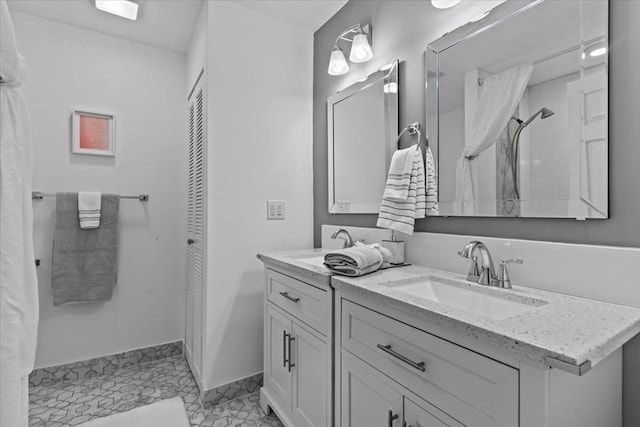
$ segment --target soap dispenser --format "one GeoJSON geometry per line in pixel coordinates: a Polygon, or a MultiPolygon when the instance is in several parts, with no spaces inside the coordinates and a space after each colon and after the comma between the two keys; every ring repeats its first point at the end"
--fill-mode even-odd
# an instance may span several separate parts
{"type": "Polygon", "coordinates": [[[405,258],[405,252],[404,241],[400,241],[396,240],[395,232],[393,230],[391,233],[391,240],[382,240],[381,245],[387,249],[391,252],[392,256],[390,260],[390,264],[395,265],[400,264],[404,264],[405,258]]]}

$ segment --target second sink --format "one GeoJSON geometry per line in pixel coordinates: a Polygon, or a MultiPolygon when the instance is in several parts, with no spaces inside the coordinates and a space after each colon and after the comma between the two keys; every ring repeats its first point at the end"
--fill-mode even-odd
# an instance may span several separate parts
{"type": "Polygon", "coordinates": [[[484,289],[480,290],[470,289],[468,284],[453,285],[434,276],[408,282],[392,283],[386,284],[389,288],[415,297],[425,299],[496,320],[501,320],[527,312],[546,304],[545,301],[527,298],[517,301],[490,294],[484,289]]]}

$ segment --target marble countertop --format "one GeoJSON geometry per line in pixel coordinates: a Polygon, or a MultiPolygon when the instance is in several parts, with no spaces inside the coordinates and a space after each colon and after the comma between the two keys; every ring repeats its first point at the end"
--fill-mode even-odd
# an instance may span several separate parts
{"type": "Polygon", "coordinates": [[[512,289],[500,289],[467,282],[465,276],[420,266],[410,266],[381,271],[357,278],[333,275],[331,282],[333,287],[349,294],[365,297],[400,310],[480,341],[491,344],[519,356],[580,375],[620,347],[640,331],[640,309],[514,285],[512,289]],[[523,313],[500,320],[496,320],[424,298],[417,297],[395,289],[395,286],[435,276],[456,286],[506,299],[534,305],[534,307],[523,313]]]}
{"type": "Polygon", "coordinates": [[[352,295],[366,298],[398,309],[406,313],[482,342],[490,344],[521,357],[579,374],[587,371],[640,332],[640,309],[556,293],[513,284],[513,289],[503,289],[484,286],[466,281],[466,277],[459,274],[415,265],[378,271],[368,275],[356,278],[334,275],[322,265],[322,258],[329,249],[309,249],[295,251],[260,253],[256,256],[265,263],[284,268],[352,295]],[[439,281],[468,290],[534,306],[523,313],[497,320],[425,298],[421,298],[396,289],[399,285],[412,283],[430,277],[437,277],[439,281]]]}
{"type": "Polygon", "coordinates": [[[260,260],[266,263],[275,265],[309,277],[314,280],[325,284],[330,285],[332,274],[329,270],[320,263],[321,258],[330,250],[326,249],[317,248],[311,249],[291,251],[262,253],[258,253],[257,256],[260,260]]]}

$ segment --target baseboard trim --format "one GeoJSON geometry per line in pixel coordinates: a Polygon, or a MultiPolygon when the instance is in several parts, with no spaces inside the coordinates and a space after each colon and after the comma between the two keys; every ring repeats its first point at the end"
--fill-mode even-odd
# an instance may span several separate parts
{"type": "Polygon", "coordinates": [[[232,400],[238,397],[244,396],[259,390],[263,383],[263,372],[258,373],[230,383],[217,387],[213,389],[204,391],[201,395],[202,402],[205,408],[209,408],[218,404],[232,400]]]}

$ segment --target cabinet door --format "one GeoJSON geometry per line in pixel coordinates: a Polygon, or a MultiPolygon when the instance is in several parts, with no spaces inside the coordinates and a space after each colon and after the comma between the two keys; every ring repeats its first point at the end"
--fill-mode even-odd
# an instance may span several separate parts
{"type": "Polygon", "coordinates": [[[418,404],[405,397],[404,404],[404,420],[403,427],[464,427],[463,425],[452,419],[426,402],[422,402],[418,404]]]}
{"type": "Polygon", "coordinates": [[[400,427],[402,423],[402,415],[403,397],[401,393],[389,385],[390,380],[351,354],[343,350],[341,354],[341,427],[400,427]]]}
{"type": "Polygon", "coordinates": [[[327,344],[299,324],[293,323],[293,341],[291,345],[291,359],[294,385],[292,402],[294,415],[296,422],[296,427],[314,427],[327,426],[327,382],[330,377],[327,365],[327,344]]]}
{"type": "Polygon", "coordinates": [[[266,350],[268,355],[265,376],[265,382],[276,395],[287,405],[287,409],[291,411],[291,400],[292,376],[288,368],[287,359],[289,351],[289,335],[291,332],[291,320],[268,304],[266,317],[267,325],[266,350]]]}

